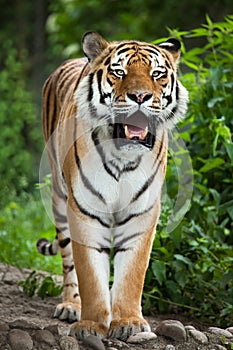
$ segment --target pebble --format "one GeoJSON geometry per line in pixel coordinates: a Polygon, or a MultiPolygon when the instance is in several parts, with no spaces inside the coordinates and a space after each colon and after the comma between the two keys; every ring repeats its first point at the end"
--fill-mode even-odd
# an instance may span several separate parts
{"type": "Polygon", "coordinates": [[[56,345],[56,340],[54,336],[50,331],[46,330],[40,330],[36,331],[33,337],[35,341],[37,341],[39,343],[44,343],[49,345],[52,346],[56,345]]]}
{"type": "Polygon", "coordinates": [[[214,334],[217,335],[229,338],[233,336],[232,333],[227,330],[216,327],[209,327],[208,330],[209,332],[214,334]]]}
{"type": "Polygon", "coordinates": [[[40,326],[33,322],[29,320],[29,321],[23,318],[20,318],[10,322],[9,323],[10,328],[26,329],[29,330],[40,330],[41,328],[40,326]]]}
{"type": "Polygon", "coordinates": [[[181,322],[176,320],[165,320],[161,322],[156,329],[156,333],[157,335],[161,335],[172,339],[176,341],[185,341],[186,339],[186,332],[185,328],[181,322]]]}
{"type": "Polygon", "coordinates": [[[8,324],[4,323],[0,323],[0,332],[6,332],[10,330],[8,329],[10,329],[8,324]]]}
{"type": "Polygon", "coordinates": [[[32,339],[29,334],[25,331],[18,329],[14,329],[9,332],[9,340],[12,350],[32,350],[33,348],[33,343],[32,339]]]}
{"type": "Polygon", "coordinates": [[[84,345],[89,347],[89,349],[94,350],[105,350],[105,347],[103,343],[99,337],[92,335],[91,335],[87,336],[87,337],[83,339],[83,343],[84,345]]]}
{"type": "Polygon", "coordinates": [[[226,347],[222,346],[223,345],[216,344],[213,350],[226,350],[226,347]]]}
{"type": "Polygon", "coordinates": [[[193,339],[202,344],[208,344],[208,337],[202,332],[195,329],[192,329],[188,331],[188,335],[189,333],[193,338],[193,339]]]}
{"type": "Polygon", "coordinates": [[[229,331],[233,336],[233,327],[229,327],[225,330],[229,331]]]}
{"type": "Polygon", "coordinates": [[[166,344],[165,350],[175,350],[175,347],[172,345],[168,344],[167,346],[166,344]]]}
{"type": "Polygon", "coordinates": [[[195,327],[191,325],[187,325],[186,327],[185,325],[185,329],[188,331],[191,330],[195,330],[195,327]]]}
{"type": "Polygon", "coordinates": [[[76,338],[75,338],[68,336],[64,336],[60,338],[60,344],[61,350],[79,350],[79,346],[77,341],[76,338]]]}
{"type": "Polygon", "coordinates": [[[50,331],[52,334],[56,335],[59,335],[58,325],[56,324],[52,324],[47,326],[43,329],[46,330],[50,331]]]}
{"type": "Polygon", "coordinates": [[[127,343],[131,343],[138,344],[146,342],[157,339],[157,335],[155,333],[151,332],[139,332],[139,333],[132,335],[127,339],[127,343]]]}

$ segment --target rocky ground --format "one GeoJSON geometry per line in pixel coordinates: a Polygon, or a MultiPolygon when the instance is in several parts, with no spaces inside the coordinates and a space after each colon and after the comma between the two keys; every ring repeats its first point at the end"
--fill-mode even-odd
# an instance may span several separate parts
{"type": "Polygon", "coordinates": [[[130,337],[127,342],[123,342],[116,339],[108,339],[101,341],[97,338],[93,336],[88,337],[84,342],[78,342],[73,338],[66,335],[69,329],[69,324],[51,318],[56,304],[60,301],[60,297],[42,299],[36,296],[30,297],[26,296],[17,283],[21,280],[25,280],[31,271],[27,270],[23,270],[0,263],[0,350],[92,350],[120,350],[135,349],[158,350],[216,350],[233,349],[233,325],[229,325],[228,329],[221,329],[217,327],[209,327],[189,319],[176,315],[171,315],[164,317],[147,317],[152,329],[152,333],[143,333],[130,337]]]}

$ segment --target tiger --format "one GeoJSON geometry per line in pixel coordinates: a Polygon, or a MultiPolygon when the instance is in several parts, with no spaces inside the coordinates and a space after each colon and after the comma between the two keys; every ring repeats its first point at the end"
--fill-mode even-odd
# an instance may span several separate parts
{"type": "Polygon", "coordinates": [[[53,243],[43,238],[36,243],[39,252],[46,255],[53,255],[60,251],[62,256],[63,274],[63,302],[57,305],[54,317],[71,322],[69,334],[81,340],[90,335],[94,335],[100,338],[116,338],[125,341],[131,335],[152,330],[142,313],[142,295],[146,271],[148,267],[150,255],[161,208],[161,193],[166,172],[168,148],[168,133],[186,114],[188,99],[188,92],[178,79],[177,71],[181,48],[180,41],[172,38],[157,45],[135,40],[128,40],[108,42],[97,32],[86,32],[82,40],[82,47],[85,57],[67,60],[50,75],[43,86],[43,131],[49,158],[52,176],[52,206],[56,230],[56,237],[53,243]],[[110,279],[111,272],[114,276],[111,284],[110,279]]]}

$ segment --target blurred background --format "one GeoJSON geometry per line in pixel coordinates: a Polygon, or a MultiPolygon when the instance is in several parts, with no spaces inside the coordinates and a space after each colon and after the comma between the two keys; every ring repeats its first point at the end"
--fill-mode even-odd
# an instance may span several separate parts
{"type": "Polygon", "coordinates": [[[170,155],[166,183],[168,192],[163,208],[145,284],[144,309],[148,311],[155,306],[161,312],[166,312],[173,306],[219,324],[232,322],[233,308],[233,248],[233,146],[232,139],[233,121],[232,117],[233,105],[233,0],[179,0],[129,0],[125,1],[115,0],[0,0],[0,181],[0,261],[19,266],[61,273],[60,258],[40,257],[35,248],[36,240],[41,237],[52,239],[54,232],[53,224],[49,219],[41,201],[39,187],[50,188],[50,178],[45,178],[44,183],[38,186],[39,165],[44,145],[41,124],[41,92],[44,81],[53,70],[67,58],[82,56],[81,39],[86,30],[97,31],[108,40],[137,39],[149,42],[172,36],[182,40],[182,56],[180,66],[180,78],[190,93],[190,102],[186,120],[179,125],[179,132],[185,143],[193,164],[194,186],[191,206],[181,223],[169,235],[165,229],[177,191],[177,180],[176,167],[170,155]]]}

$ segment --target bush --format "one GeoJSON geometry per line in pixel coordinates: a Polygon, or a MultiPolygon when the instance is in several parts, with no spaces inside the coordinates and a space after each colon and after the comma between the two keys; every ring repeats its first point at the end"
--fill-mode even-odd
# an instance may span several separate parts
{"type": "Polygon", "coordinates": [[[3,69],[0,73],[0,93],[1,97],[0,104],[0,127],[1,131],[0,146],[0,160],[1,166],[0,170],[1,192],[1,203],[5,199],[9,200],[9,192],[18,193],[24,189],[28,189],[36,179],[35,166],[38,161],[37,157],[38,151],[42,149],[42,142],[40,122],[35,106],[32,100],[32,94],[27,89],[24,78],[24,72],[26,68],[25,64],[20,61],[19,53],[8,43],[6,42],[2,51],[5,55],[3,59],[3,69]]]}
{"type": "MultiPolygon", "coordinates": [[[[168,311],[170,304],[223,326],[232,324],[233,306],[233,251],[232,247],[233,239],[233,147],[232,139],[233,121],[232,115],[233,107],[232,91],[233,85],[233,16],[228,16],[223,23],[213,23],[207,16],[207,24],[190,32],[182,33],[171,31],[171,35],[181,39],[198,37],[206,40],[205,46],[183,53],[181,64],[193,70],[182,76],[183,84],[188,88],[190,95],[190,102],[187,117],[181,125],[180,134],[185,139],[193,165],[194,186],[191,207],[180,224],[170,233],[166,232],[167,218],[173,209],[165,202],[154,244],[151,261],[146,280],[145,297],[145,310],[155,304],[160,312],[168,311]]],[[[167,187],[175,189],[173,165],[170,161],[167,174],[167,187]]]]}

